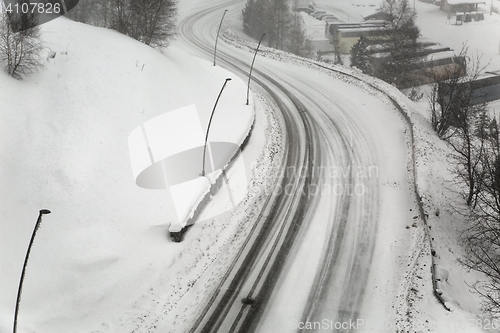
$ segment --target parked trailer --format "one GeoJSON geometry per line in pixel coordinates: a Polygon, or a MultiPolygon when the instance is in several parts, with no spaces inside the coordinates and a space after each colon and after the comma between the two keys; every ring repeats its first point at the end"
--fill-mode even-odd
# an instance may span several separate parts
{"type": "MultiPolygon", "coordinates": [[[[480,77],[475,80],[471,82],[465,82],[456,87],[457,91],[466,90],[471,89],[472,93],[469,102],[470,105],[474,105],[491,102],[496,100],[500,100],[500,75],[492,74],[480,77]]],[[[448,102],[451,97],[452,91],[446,81],[439,83],[439,87],[438,92],[440,96],[448,100],[448,102]]]]}
{"type": "Polygon", "coordinates": [[[420,61],[413,65],[413,70],[409,73],[410,83],[402,84],[395,83],[400,88],[408,88],[408,87],[443,81],[464,76],[466,73],[466,64],[465,57],[461,56],[456,56],[453,51],[446,51],[442,52],[434,53],[426,56],[420,61]]]}
{"type": "Polygon", "coordinates": [[[325,37],[330,40],[330,43],[334,44],[335,40],[338,36],[338,29],[347,28],[352,28],[375,27],[382,27],[385,25],[385,21],[371,21],[367,22],[327,22],[325,25],[325,37]]]}
{"type": "MultiPolygon", "coordinates": [[[[394,49],[394,45],[391,43],[380,43],[376,44],[368,45],[367,50],[368,54],[372,54],[379,53],[389,52],[394,49]]],[[[430,50],[434,50],[433,52],[429,52],[428,54],[437,52],[446,51],[450,50],[450,48],[442,46],[439,44],[435,42],[425,41],[419,41],[421,40],[417,41],[417,42],[420,47],[423,48],[430,50]]]]}
{"type": "Polygon", "coordinates": [[[336,36],[337,30],[341,27],[348,27],[350,28],[361,27],[361,22],[356,23],[356,22],[351,23],[339,22],[326,22],[325,27],[325,36],[333,45],[334,41],[334,36],[336,36]]]}
{"type": "Polygon", "coordinates": [[[382,41],[390,39],[391,30],[387,29],[382,26],[376,26],[374,27],[348,28],[340,28],[337,33],[337,37],[333,38],[337,40],[334,46],[338,47],[337,52],[341,54],[349,54],[353,45],[355,45],[362,35],[367,41],[382,41]]]}
{"type": "MultiPolygon", "coordinates": [[[[391,59],[391,54],[390,52],[394,47],[387,44],[376,44],[374,45],[368,45],[368,52],[370,56],[370,62],[375,71],[383,64],[391,59]],[[370,53],[375,50],[383,50],[386,52],[370,53]]],[[[419,43],[420,48],[418,50],[414,51],[412,55],[417,59],[423,57],[433,54],[452,50],[448,47],[437,44],[426,46],[419,43]]]]}
{"type": "MultiPolygon", "coordinates": [[[[414,64],[408,64],[409,68],[409,72],[406,76],[403,82],[394,82],[397,87],[401,89],[431,83],[448,80],[454,78],[460,77],[466,75],[466,64],[464,56],[456,56],[453,51],[443,51],[412,58],[414,64]]],[[[378,53],[370,56],[371,73],[368,73],[376,77],[381,77],[383,73],[383,64],[391,60],[389,53],[378,53]]]]}
{"type": "Polygon", "coordinates": [[[494,74],[479,78],[472,82],[472,87],[473,91],[470,102],[472,105],[490,102],[496,100],[500,100],[500,75],[496,75],[494,74]]]}

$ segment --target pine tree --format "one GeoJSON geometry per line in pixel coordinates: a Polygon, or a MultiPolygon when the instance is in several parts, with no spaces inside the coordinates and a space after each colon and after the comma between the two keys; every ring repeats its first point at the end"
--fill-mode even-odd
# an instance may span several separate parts
{"type": "Polygon", "coordinates": [[[407,86],[411,85],[409,81],[411,79],[409,73],[417,68],[420,58],[414,56],[420,48],[417,40],[420,34],[420,32],[415,22],[416,18],[416,13],[410,6],[408,0],[384,0],[384,1],[379,11],[385,14],[388,19],[387,27],[388,33],[388,39],[387,44],[391,46],[390,56],[388,60],[382,64],[381,68],[377,76],[389,83],[393,83],[399,86],[407,86]]]}
{"type": "Polygon", "coordinates": [[[302,56],[309,55],[312,49],[306,39],[305,31],[301,17],[297,13],[293,15],[288,0],[248,0],[242,12],[243,24],[243,29],[246,34],[253,38],[258,39],[265,33],[268,46],[283,50],[286,50],[302,56]]]}
{"type": "Polygon", "coordinates": [[[255,15],[255,7],[256,5],[255,0],[248,0],[242,12],[243,24],[243,29],[244,33],[250,36],[254,36],[254,29],[255,24],[251,21],[254,19],[255,15]]]}
{"type": "Polygon", "coordinates": [[[266,39],[269,39],[272,32],[271,26],[272,22],[272,13],[270,9],[271,4],[269,0],[256,0],[255,5],[255,9],[253,13],[254,15],[252,19],[253,29],[253,33],[252,38],[259,39],[262,34],[266,33],[266,39]]]}
{"type": "Polygon", "coordinates": [[[292,25],[292,14],[287,0],[273,0],[272,13],[273,11],[272,17],[269,21],[271,24],[270,36],[268,37],[268,41],[275,44],[270,46],[283,50],[289,36],[292,25]]]}
{"type": "Polygon", "coordinates": [[[312,49],[310,43],[306,38],[306,33],[302,17],[301,17],[297,11],[293,15],[293,23],[290,30],[287,50],[297,55],[305,57],[311,53],[312,49]]]}
{"type": "Polygon", "coordinates": [[[351,61],[350,67],[355,67],[359,69],[364,73],[370,73],[371,66],[369,60],[368,49],[368,45],[365,39],[362,35],[356,44],[355,43],[351,49],[350,61],[351,61]]]}

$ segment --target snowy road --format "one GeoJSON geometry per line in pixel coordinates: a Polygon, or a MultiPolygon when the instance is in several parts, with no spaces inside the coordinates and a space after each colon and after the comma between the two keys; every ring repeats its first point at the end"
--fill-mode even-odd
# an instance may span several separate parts
{"type": "MultiPolygon", "coordinates": [[[[281,178],[267,202],[251,235],[200,318],[193,325],[192,332],[281,332],[333,330],[342,331],[380,331],[379,323],[396,323],[395,299],[402,276],[399,267],[404,264],[404,255],[411,251],[410,233],[405,231],[405,221],[410,220],[414,200],[407,186],[406,170],[407,156],[404,125],[393,107],[380,96],[313,70],[258,56],[254,70],[255,89],[279,105],[286,127],[286,149],[281,178]],[[309,329],[307,325],[315,325],[315,329],[309,329]]],[[[227,17],[241,13],[242,1],[235,1],[200,9],[183,20],[180,25],[182,43],[204,58],[211,60],[215,35],[222,12],[228,8],[227,17]]],[[[218,64],[243,77],[247,75],[252,53],[218,41],[218,64]]]]}

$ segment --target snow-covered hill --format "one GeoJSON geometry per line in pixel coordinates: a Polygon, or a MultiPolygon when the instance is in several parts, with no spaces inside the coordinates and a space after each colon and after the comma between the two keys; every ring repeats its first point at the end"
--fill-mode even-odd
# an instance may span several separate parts
{"type": "MultiPolygon", "coordinates": [[[[44,70],[21,81],[14,80],[4,73],[0,73],[0,242],[0,332],[11,331],[18,283],[27,246],[40,209],[49,208],[53,213],[45,216],[32,251],[25,281],[18,326],[19,332],[113,332],[128,331],[143,319],[143,309],[136,304],[140,298],[152,293],[153,286],[160,284],[165,289],[179,279],[188,279],[193,272],[194,257],[174,266],[174,259],[184,253],[188,256],[197,251],[190,242],[175,244],[168,239],[169,213],[165,191],[143,189],[136,185],[129,155],[128,137],[133,130],[148,120],[175,109],[195,104],[202,129],[206,128],[214,102],[225,79],[232,76],[229,72],[188,55],[176,47],[171,47],[162,53],[115,32],[82,24],[60,18],[41,26],[47,57],[44,70]],[[187,274],[162,277],[165,273],[183,269],[187,274]],[[127,322],[117,326],[120,317],[125,317],[127,322]]],[[[245,106],[246,84],[233,76],[221,98],[212,126],[210,140],[241,143],[247,134],[253,119],[254,106],[245,106]]],[[[216,237],[204,240],[204,251],[208,255],[216,237]]],[[[172,289],[162,295],[183,294],[181,282],[179,290],[172,289]]]]}

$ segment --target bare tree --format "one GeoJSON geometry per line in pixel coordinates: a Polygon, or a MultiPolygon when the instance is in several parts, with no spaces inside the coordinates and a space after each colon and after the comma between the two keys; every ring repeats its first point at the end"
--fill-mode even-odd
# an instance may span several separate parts
{"type": "Polygon", "coordinates": [[[170,41],[176,34],[176,18],[177,12],[175,0],[131,0],[130,7],[130,22],[129,35],[134,38],[148,45],[155,47],[164,47],[168,46],[170,41]]]}
{"type": "Polygon", "coordinates": [[[455,134],[456,128],[462,126],[461,122],[466,119],[467,112],[471,107],[471,100],[473,92],[473,87],[472,82],[476,80],[478,76],[485,67],[481,65],[481,57],[477,56],[472,58],[468,56],[468,49],[465,45],[456,57],[455,55],[454,62],[444,66],[434,67],[426,72],[422,70],[423,75],[429,76],[435,83],[429,98],[431,121],[432,126],[440,138],[447,140],[455,134]]]}
{"type": "Polygon", "coordinates": [[[177,0],[80,0],[82,4],[81,3],[66,16],[75,20],[94,25],[110,28],[122,33],[153,47],[167,47],[176,34],[177,4],[177,0]]]}
{"type": "Polygon", "coordinates": [[[40,34],[36,15],[19,13],[19,14],[14,11],[5,11],[1,14],[0,23],[0,61],[6,65],[7,73],[16,79],[20,79],[24,76],[36,72],[43,67],[41,56],[43,50],[43,46],[40,39],[40,34]]]}
{"type": "Polygon", "coordinates": [[[484,273],[488,279],[474,284],[475,289],[482,297],[482,305],[484,311],[496,319],[500,319],[500,148],[499,125],[494,118],[482,134],[487,139],[481,162],[481,168],[484,176],[480,179],[482,189],[477,196],[477,206],[471,210],[469,218],[469,225],[463,233],[461,239],[466,251],[466,256],[460,260],[462,264],[471,269],[484,273]]]}
{"type": "Polygon", "coordinates": [[[100,17],[102,10],[100,4],[100,0],[79,0],[77,5],[74,6],[65,16],[75,21],[86,23],[99,26],[101,22],[100,17]]]}
{"type": "Polygon", "coordinates": [[[109,0],[109,12],[111,17],[110,22],[110,28],[115,30],[123,34],[129,35],[130,23],[130,0],[109,0]]]}
{"type": "Polygon", "coordinates": [[[478,197],[482,187],[482,180],[484,176],[481,163],[484,156],[486,136],[477,134],[485,131],[484,124],[477,119],[486,113],[486,104],[473,105],[456,110],[457,125],[455,129],[454,135],[447,140],[450,145],[455,151],[454,160],[456,165],[457,175],[467,187],[465,197],[467,205],[473,208],[476,206],[478,197]]]}

